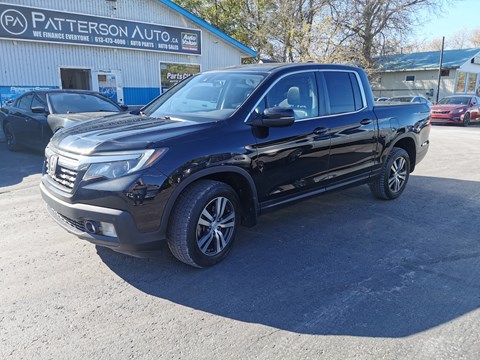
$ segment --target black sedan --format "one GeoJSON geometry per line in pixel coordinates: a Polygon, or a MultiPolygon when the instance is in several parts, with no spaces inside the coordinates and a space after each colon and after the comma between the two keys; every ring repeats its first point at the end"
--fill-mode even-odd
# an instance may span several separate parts
{"type": "Polygon", "coordinates": [[[15,151],[23,147],[43,150],[53,134],[60,129],[76,122],[105,116],[111,113],[116,113],[127,110],[127,107],[118,105],[107,98],[96,92],[77,90],[49,90],[45,91],[34,91],[28,92],[17,98],[13,104],[3,109],[4,115],[1,119],[8,150],[15,151]]]}

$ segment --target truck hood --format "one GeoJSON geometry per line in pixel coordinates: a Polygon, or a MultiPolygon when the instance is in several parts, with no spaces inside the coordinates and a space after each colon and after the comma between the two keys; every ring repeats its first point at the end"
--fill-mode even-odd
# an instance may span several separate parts
{"type": "Polygon", "coordinates": [[[74,127],[66,128],[56,133],[52,138],[49,146],[59,150],[71,153],[83,155],[89,155],[98,152],[109,152],[127,150],[135,150],[160,147],[168,139],[209,128],[215,123],[210,122],[204,123],[199,123],[191,121],[152,118],[138,115],[134,115],[127,113],[100,118],[80,123],[74,127]]]}

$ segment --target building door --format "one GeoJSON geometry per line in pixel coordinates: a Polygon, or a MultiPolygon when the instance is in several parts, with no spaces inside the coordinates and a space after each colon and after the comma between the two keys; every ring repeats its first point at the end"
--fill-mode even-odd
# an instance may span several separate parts
{"type": "Polygon", "coordinates": [[[60,68],[60,72],[62,89],[72,89],[91,90],[91,73],[90,69],[68,68],[60,68]]]}
{"type": "Polygon", "coordinates": [[[108,98],[117,103],[124,104],[123,88],[122,81],[122,76],[121,71],[117,70],[112,70],[106,71],[100,70],[92,72],[92,89],[101,93],[108,98]]]}

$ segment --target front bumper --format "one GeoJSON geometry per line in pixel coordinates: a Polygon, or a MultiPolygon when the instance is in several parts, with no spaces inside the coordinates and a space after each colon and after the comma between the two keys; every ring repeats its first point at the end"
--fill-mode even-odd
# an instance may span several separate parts
{"type": "Polygon", "coordinates": [[[61,200],[54,196],[42,182],[40,186],[42,197],[46,203],[48,212],[57,223],[69,232],[96,245],[110,248],[115,251],[135,256],[143,256],[147,253],[158,249],[165,239],[165,235],[160,232],[160,230],[151,232],[139,232],[133,217],[129,212],[125,211],[79,203],[71,204],[61,200]],[[85,221],[103,222],[113,224],[117,236],[107,236],[95,233],[86,232],[85,221]]]}
{"type": "Polygon", "coordinates": [[[463,114],[454,114],[456,115],[450,114],[431,114],[431,122],[434,123],[439,123],[458,124],[462,124],[463,122],[463,114]]]}

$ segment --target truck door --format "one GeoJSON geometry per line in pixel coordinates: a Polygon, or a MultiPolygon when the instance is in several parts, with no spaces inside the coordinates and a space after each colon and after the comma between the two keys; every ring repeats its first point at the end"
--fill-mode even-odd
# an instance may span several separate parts
{"type": "Polygon", "coordinates": [[[317,73],[320,96],[324,99],[327,115],[321,119],[321,126],[327,128],[331,138],[327,188],[331,188],[368,177],[374,164],[375,151],[377,140],[377,120],[373,110],[368,108],[366,99],[360,79],[354,71],[325,70],[317,73]]]}
{"type": "Polygon", "coordinates": [[[274,82],[258,104],[252,116],[262,114],[265,109],[274,107],[293,108],[295,115],[295,121],[293,125],[279,128],[255,128],[256,144],[252,146],[256,149],[258,155],[254,161],[254,172],[253,177],[257,187],[258,196],[263,208],[269,207],[269,201],[277,203],[282,200],[314,190],[323,188],[323,181],[328,169],[330,139],[319,116],[322,111],[319,107],[318,94],[314,71],[304,71],[281,77],[274,82]]]}

